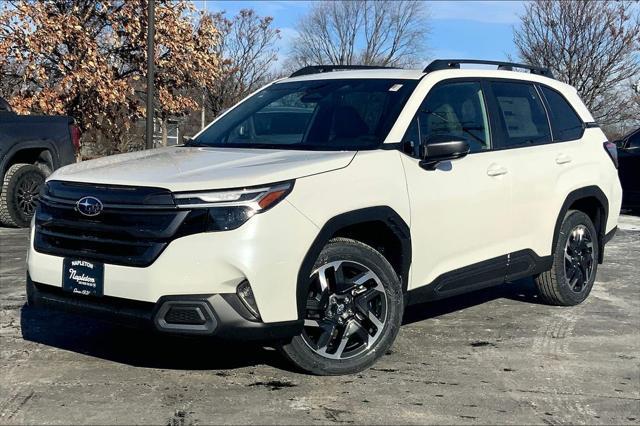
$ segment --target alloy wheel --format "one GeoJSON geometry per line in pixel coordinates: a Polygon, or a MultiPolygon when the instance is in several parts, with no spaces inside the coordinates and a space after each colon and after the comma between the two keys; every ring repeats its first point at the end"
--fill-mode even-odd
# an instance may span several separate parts
{"type": "Polygon", "coordinates": [[[42,178],[36,174],[31,173],[23,178],[19,183],[16,189],[16,199],[17,205],[21,212],[27,217],[33,215],[36,208],[36,204],[39,194],[40,186],[42,183],[42,178]]]}
{"type": "Polygon", "coordinates": [[[594,259],[593,240],[589,229],[583,225],[578,225],[572,229],[568,236],[564,251],[565,280],[571,290],[578,293],[583,291],[588,285],[592,277],[594,266],[594,259]]]}
{"type": "Polygon", "coordinates": [[[348,359],[366,352],[381,336],[387,320],[387,295],[380,279],[371,269],[359,263],[346,260],[338,260],[323,265],[311,273],[311,282],[307,300],[306,316],[302,336],[304,342],[317,354],[330,359],[348,359]]]}

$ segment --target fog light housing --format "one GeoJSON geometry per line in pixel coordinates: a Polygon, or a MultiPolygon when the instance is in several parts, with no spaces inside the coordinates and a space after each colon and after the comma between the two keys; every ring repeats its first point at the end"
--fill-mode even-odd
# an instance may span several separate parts
{"type": "Polygon", "coordinates": [[[261,319],[260,315],[255,299],[254,295],[249,282],[245,280],[237,286],[237,294],[239,298],[244,305],[247,309],[253,315],[258,319],[261,319]]]}

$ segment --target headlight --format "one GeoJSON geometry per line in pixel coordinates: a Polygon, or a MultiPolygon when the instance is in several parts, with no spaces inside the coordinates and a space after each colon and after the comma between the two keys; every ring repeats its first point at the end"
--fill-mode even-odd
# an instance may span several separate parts
{"type": "Polygon", "coordinates": [[[270,209],[287,196],[293,187],[293,181],[266,186],[228,190],[205,191],[178,193],[173,193],[178,208],[185,209],[200,209],[208,211],[208,216],[206,228],[210,231],[219,231],[236,229],[254,215],[270,209]]]}

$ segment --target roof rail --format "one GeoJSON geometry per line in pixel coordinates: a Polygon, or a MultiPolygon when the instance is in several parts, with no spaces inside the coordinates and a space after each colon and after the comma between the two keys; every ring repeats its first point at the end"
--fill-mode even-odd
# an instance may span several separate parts
{"type": "Polygon", "coordinates": [[[473,64],[494,65],[498,66],[498,70],[507,70],[511,71],[516,68],[528,69],[531,74],[541,75],[550,78],[554,78],[553,74],[550,69],[531,65],[498,61],[464,59],[439,59],[431,62],[423,71],[427,73],[439,70],[454,69],[459,69],[461,64],[473,64]]]}
{"type": "Polygon", "coordinates": [[[394,67],[389,67],[369,65],[313,65],[311,66],[306,66],[292,73],[289,77],[295,77],[319,73],[323,73],[342,70],[352,70],[375,69],[383,69],[396,68],[394,67]]]}

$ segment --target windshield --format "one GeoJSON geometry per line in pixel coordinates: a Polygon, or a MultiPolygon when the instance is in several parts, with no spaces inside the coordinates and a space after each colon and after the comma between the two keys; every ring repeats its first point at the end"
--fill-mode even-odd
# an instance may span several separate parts
{"type": "Polygon", "coordinates": [[[417,82],[413,80],[367,79],[342,79],[338,80],[322,80],[273,84],[254,95],[223,116],[187,145],[194,146],[264,148],[318,150],[360,150],[377,148],[384,140],[417,82]]]}

